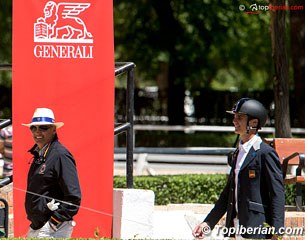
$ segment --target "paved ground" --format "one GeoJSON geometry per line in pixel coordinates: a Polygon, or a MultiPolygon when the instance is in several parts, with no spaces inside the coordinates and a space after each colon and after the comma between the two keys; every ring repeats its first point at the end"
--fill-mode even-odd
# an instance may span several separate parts
{"type": "MultiPolygon", "coordinates": [[[[155,206],[153,217],[153,235],[150,239],[184,239],[182,240],[194,239],[192,235],[192,230],[196,225],[202,221],[213,206],[209,204],[170,204],[166,206],[155,206]]],[[[175,174],[191,174],[214,173],[226,173],[229,171],[229,167],[225,164],[218,164],[218,165],[199,162],[199,164],[168,163],[167,159],[167,163],[157,162],[153,162],[149,163],[145,162],[134,162],[134,175],[152,175],[175,174]]],[[[126,161],[115,161],[114,166],[114,175],[126,176],[126,161]]],[[[213,231],[210,236],[204,239],[213,240],[224,239],[223,235],[219,232],[213,231]]],[[[222,157],[221,161],[226,164],[226,159],[222,157]]],[[[196,158],[192,158],[192,162],[196,162],[196,158]]],[[[214,160],[208,157],[207,161],[214,160]]],[[[166,161],[166,158],[162,159],[166,161]]],[[[187,161],[186,157],[185,161],[187,161]]]]}
{"type": "MultiPolygon", "coordinates": [[[[154,213],[154,231],[153,239],[194,239],[191,233],[193,228],[204,219],[206,215],[210,210],[214,206],[207,204],[172,204],[165,206],[156,206],[154,213]]],[[[214,230],[210,236],[204,239],[212,240],[224,239],[224,238],[220,231],[214,230]]],[[[220,224],[224,223],[220,220],[220,224]]]]}

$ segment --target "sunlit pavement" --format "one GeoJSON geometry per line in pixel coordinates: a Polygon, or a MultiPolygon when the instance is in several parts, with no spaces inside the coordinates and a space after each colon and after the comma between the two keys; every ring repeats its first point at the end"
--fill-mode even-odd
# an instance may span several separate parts
{"type": "MultiPolygon", "coordinates": [[[[153,239],[183,239],[185,240],[190,239],[194,239],[192,235],[192,230],[196,225],[202,221],[213,206],[209,204],[171,204],[167,206],[156,206],[153,217],[154,230],[153,239]]],[[[219,239],[224,239],[223,235],[222,235],[216,231],[213,231],[210,236],[204,239],[212,239],[216,240],[219,239]]]]}

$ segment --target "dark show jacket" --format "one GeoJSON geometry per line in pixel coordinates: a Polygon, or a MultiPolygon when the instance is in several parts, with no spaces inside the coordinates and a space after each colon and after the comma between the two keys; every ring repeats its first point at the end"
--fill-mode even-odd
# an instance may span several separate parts
{"type": "Polygon", "coordinates": [[[72,220],[74,215],[77,214],[81,200],[81,192],[75,161],[72,155],[58,140],[57,135],[56,135],[48,151],[44,162],[38,164],[34,161],[37,154],[38,153],[34,151],[37,145],[34,145],[32,149],[28,150],[34,155],[34,160],[31,165],[28,175],[27,190],[25,204],[26,211],[28,219],[31,221],[31,227],[35,230],[41,228],[52,216],[60,222],[72,220]],[[54,211],[48,209],[47,204],[53,199],[61,201],[58,209],[54,211]]]}
{"type": "MultiPolygon", "coordinates": [[[[279,157],[273,148],[258,138],[248,153],[244,162],[239,172],[238,181],[238,217],[240,226],[247,228],[264,227],[264,222],[275,228],[275,233],[284,226],[285,197],[282,173],[279,157]]],[[[234,171],[236,161],[233,161],[227,184],[213,208],[204,221],[213,229],[218,222],[226,212],[226,228],[234,227],[233,219],[236,217],[235,202],[235,175],[234,171]]],[[[256,234],[240,234],[245,238],[263,238],[261,239],[271,238],[271,236],[257,231],[256,234]]]]}

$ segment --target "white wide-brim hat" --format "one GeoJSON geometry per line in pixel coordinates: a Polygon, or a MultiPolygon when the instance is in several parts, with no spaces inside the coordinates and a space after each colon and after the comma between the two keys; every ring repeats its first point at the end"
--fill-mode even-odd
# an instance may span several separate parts
{"type": "Polygon", "coordinates": [[[55,125],[57,129],[58,128],[62,127],[64,124],[63,122],[55,122],[55,119],[54,114],[52,110],[47,108],[37,108],[34,113],[32,118],[32,122],[28,124],[21,124],[24,126],[31,127],[29,126],[38,125],[55,125]]]}

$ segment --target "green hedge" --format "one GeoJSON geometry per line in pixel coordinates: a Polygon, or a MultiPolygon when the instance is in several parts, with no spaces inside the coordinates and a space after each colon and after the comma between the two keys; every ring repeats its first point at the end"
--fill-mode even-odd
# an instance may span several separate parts
{"type": "MultiPolygon", "coordinates": [[[[165,205],[170,203],[174,204],[189,203],[198,203],[213,204],[218,198],[226,183],[226,175],[222,174],[189,174],[185,175],[170,175],[148,176],[134,176],[134,189],[143,189],[152,190],[155,194],[155,205],[165,205]]],[[[295,185],[289,185],[285,187],[286,201],[286,205],[295,205],[295,185]]],[[[126,188],[126,177],[114,176],[114,188],[126,188]]],[[[303,195],[303,201],[305,198],[303,195]]]]}

